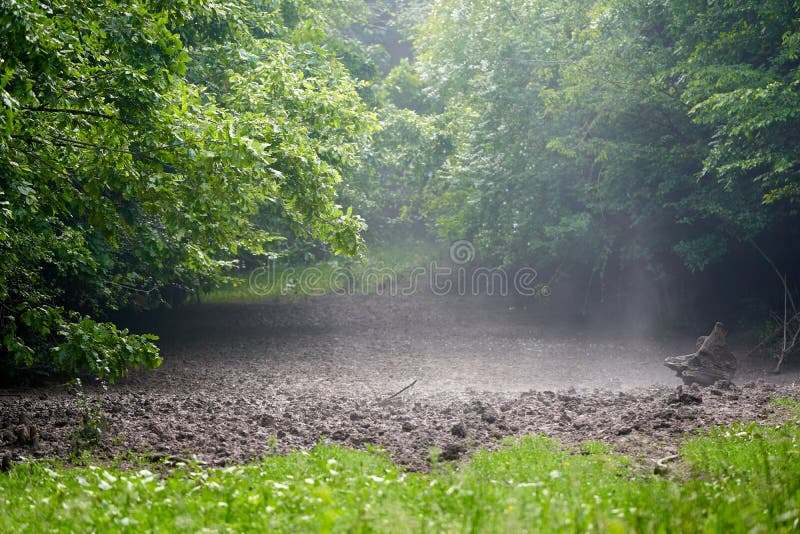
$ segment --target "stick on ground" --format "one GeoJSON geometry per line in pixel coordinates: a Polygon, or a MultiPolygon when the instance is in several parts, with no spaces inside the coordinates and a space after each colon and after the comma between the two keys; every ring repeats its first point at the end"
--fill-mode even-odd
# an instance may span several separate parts
{"type": "Polygon", "coordinates": [[[672,454],[657,460],[655,460],[655,462],[658,466],[662,468],[666,468],[666,462],[672,461],[678,458],[680,456],[677,454],[672,454]]]}
{"type": "Polygon", "coordinates": [[[386,402],[398,396],[409,389],[416,384],[418,379],[415,378],[411,383],[392,395],[380,401],[381,403],[386,402]]]}

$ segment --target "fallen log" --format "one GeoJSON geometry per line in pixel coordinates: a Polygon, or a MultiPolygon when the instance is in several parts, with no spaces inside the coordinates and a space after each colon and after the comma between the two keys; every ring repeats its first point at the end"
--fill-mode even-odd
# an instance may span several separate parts
{"type": "Polygon", "coordinates": [[[711,385],[720,380],[730,381],[735,373],[737,366],[737,360],[728,347],[726,340],[726,333],[722,323],[717,322],[709,335],[698,337],[695,353],[666,358],[664,364],[671,369],[673,369],[686,385],[690,385],[696,383],[703,386],[711,385]]]}

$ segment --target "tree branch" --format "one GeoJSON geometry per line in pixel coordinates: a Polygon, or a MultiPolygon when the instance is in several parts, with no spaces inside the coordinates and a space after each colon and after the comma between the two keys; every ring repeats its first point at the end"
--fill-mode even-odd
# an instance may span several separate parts
{"type": "Polygon", "coordinates": [[[773,261],[757,244],[753,239],[749,239],[749,241],[771,267],[777,276],[781,281],[788,298],[788,300],[791,305],[794,314],[798,313],[793,297],[789,289],[786,277],[782,274],[773,261]]]}
{"type": "Polygon", "coordinates": [[[83,110],[60,108],[51,108],[43,106],[37,107],[21,107],[20,109],[24,111],[52,113],[63,113],[67,114],[88,116],[110,120],[119,120],[124,123],[129,124],[128,122],[121,118],[106,114],[87,110],[83,110]]]}

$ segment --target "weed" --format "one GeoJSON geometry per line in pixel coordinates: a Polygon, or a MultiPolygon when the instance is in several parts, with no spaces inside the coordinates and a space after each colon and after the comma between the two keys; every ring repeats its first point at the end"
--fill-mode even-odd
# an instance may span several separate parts
{"type": "MultiPolygon", "coordinates": [[[[101,401],[99,392],[93,396],[86,393],[80,378],[75,378],[72,390],[76,400],[76,405],[81,415],[80,427],[72,434],[72,446],[74,453],[91,450],[98,447],[104,438],[108,425],[106,418],[101,409],[101,401]]],[[[103,392],[107,386],[101,383],[103,392]]]]}
{"type": "Polygon", "coordinates": [[[681,449],[681,462],[686,468],[686,477],[663,477],[636,471],[630,459],[614,453],[601,442],[585,442],[573,450],[541,435],[506,441],[498,451],[477,450],[471,460],[457,465],[439,462],[429,474],[406,473],[381,452],[377,454],[321,444],[312,450],[271,457],[250,464],[211,469],[196,461],[179,462],[169,471],[127,461],[131,468],[67,467],[37,462],[17,465],[10,473],[0,475],[0,502],[5,506],[0,518],[0,531],[260,531],[283,532],[482,532],[797,532],[800,521],[800,427],[792,422],[776,425],[738,424],[712,430],[688,440],[681,449]]]}

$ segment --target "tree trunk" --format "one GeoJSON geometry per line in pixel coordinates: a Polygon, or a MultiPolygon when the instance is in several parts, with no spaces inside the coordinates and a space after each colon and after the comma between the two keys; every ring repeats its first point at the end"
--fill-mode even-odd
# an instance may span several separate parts
{"type": "Polygon", "coordinates": [[[719,380],[731,380],[737,368],[737,362],[735,357],[728,347],[726,340],[726,333],[722,323],[717,322],[709,335],[698,338],[696,352],[691,354],[666,358],[665,365],[676,371],[677,375],[688,385],[696,383],[704,386],[711,385],[719,380]]]}

